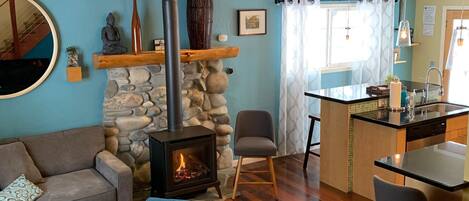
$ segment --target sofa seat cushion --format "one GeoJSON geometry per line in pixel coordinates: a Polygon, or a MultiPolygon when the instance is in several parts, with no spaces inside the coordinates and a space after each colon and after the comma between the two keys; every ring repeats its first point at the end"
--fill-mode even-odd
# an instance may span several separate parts
{"type": "Polygon", "coordinates": [[[19,142],[15,142],[10,144],[0,145],[0,189],[4,189],[11,183],[21,175],[25,175],[27,179],[33,183],[39,183],[43,181],[41,174],[28,153],[23,143],[19,142]]]}
{"type": "Polygon", "coordinates": [[[94,167],[95,156],[101,151],[104,150],[104,129],[100,126],[95,126],[93,127],[88,127],[68,130],[44,135],[25,137],[21,137],[20,139],[25,145],[33,160],[41,173],[43,177],[48,177],[67,173],[94,167]]]}
{"type": "Polygon", "coordinates": [[[94,169],[86,169],[83,170],[45,178],[46,182],[38,185],[45,193],[36,201],[108,201],[116,201],[116,189],[94,169]]]}

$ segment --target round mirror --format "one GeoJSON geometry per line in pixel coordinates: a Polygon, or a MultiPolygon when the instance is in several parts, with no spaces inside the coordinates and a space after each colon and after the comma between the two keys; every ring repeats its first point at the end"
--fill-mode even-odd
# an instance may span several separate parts
{"type": "Polygon", "coordinates": [[[23,95],[31,91],[40,85],[48,76],[51,72],[56,62],[58,51],[58,43],[57,32],[51,19],[45,10],[37,3],[33,0],[0,0],[0,31],[0,99],[4,99],[11,98],[23,95]]]}

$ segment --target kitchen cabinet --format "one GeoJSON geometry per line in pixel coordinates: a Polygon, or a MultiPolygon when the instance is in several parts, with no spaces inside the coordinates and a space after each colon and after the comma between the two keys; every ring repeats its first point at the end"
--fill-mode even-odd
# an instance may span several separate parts
{"type": "Polygon", "coordinates": [[[447,126],[445,136],[445,141],[451,141],[463,144],[467,144],[468,123],[468,116],[462,116],[453,118],[447,120],[447,126]]]}

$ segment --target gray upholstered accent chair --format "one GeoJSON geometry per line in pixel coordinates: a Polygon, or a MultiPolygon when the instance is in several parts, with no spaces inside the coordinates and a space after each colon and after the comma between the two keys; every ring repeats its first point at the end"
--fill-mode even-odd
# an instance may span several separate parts
{"type": "Polygon", "coordinates": [[[375,194],[375,200],[378,201],[398,201],[396,200],[403,201],[427,201],[427,199],[424,194],[420,190],[408,187],[403,186],[399,186],[385,181],[378,177],[379,176],[374,176],[373,180],[374,184],[375,194]]]}
{"type": "Polygon", "coordinates": [[[133,189],[133,177],[131,169],[114,155],[105,150],[105,136],[104,129],[100,126],[81,128],[41,135],[4,140],[0,140],[0,145],[16,142],[22,142],[25,146],[34,163],[44,179],[42,183],[37,183],[38,187],[42,189],[45,193],[36,201],[73,201],[77,200],[84,201],[131,201],[133,189]]]}
{"type": "Polygon", "coordinates": [[[265,111],[242,111],[238,113],[235,131],[235,147],[234,149],[235,155],[240,156],[238,163],[235,177],[234,188],[232,199],[236,198],[237,189],[239,184],[255,184],[253,185],[264,184],[273,185],[274,196],[277,200],[278,196],[277,186],[272,156],[276,156],[277,148],[275,142],[273,123],[271,115],[265,111]],[[246,158],[266,158],[269,167],[269,171],[241,171],[243,160],[246,158]],[[262,173],[265,172],[270,172],[273,181],[267,182],[260,181],[254,182],[240,182],[240,173],[262,173]]]}

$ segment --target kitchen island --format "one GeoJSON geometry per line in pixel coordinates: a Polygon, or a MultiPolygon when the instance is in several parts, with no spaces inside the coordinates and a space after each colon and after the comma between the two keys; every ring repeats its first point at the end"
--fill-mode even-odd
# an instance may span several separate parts
{"type": "Polygon", "coordinates": [[[459,201],[469,201],[469,183],[466,179],[469,166],[466,155],[468,150],[465,145],[452,142],[443,143],[404,153],[392,155],[375,160],[374,164],[378,167],[402,175],[406,177],[405,185],[414,188],[421,190],[426,196],[429,201],[440,201],[444,200],[459,201]]]}
{"type": "Polygon", "coordinates": [[[412,111],[396,112],[389,111],[385,109],[371,111],[352,115],[353,121],[353,182],[353,192],[370,199],[374,198],[373,182],[373,175],[377,175],[386,180],[398,184],[403,185],[405,182],[404,176],[380,168],[376,168],[373,164],[376,159],[389,155],[398,154],[449,141],[458,142],[462,144],[466,144],[469,107],[446,103],[431,103],[431,104],[419,106],[412,111]]]}
{"type": "MultiPolygon", "coordinates": [[[[373,84],[362,84],[358,85],[352,85],[328,89],[305,92],[305,96],[321,99],[321,134],[320,181],[323,183],[345,192],[349,192],[353,191],[354,165],[354,145],[353,141],[354,137],[354,123],[351,117],[354,114],[375,111],[379,108],[386,107],[389,96],[385,95],[380,96],[367,94],[365,89],[373,84]]],[[[403,85],[407,87],[408,91],[413,91],[414,89],[418,92],[425,88],[425,84],[416,82],[402,81],[403,85]]],[[[438,89],[438,87],[431,87],[431,90],[438,89]]],[[[380,156],[383,157],[392,154],[392,153],[380,156]]]]}
{"type": "MultiPolygon", "coordinates": [[[[318,90],[305,92],[305,96],[321,99],[321,112],[320,116],[321,120],[321,151],[320,178],[321,182],[327,184],[344,192],[348,192],[352,191],[353,171],[352,167],[353,159],[353,123],[350,115],[354,114],[376,110],[381,107],[386,107],[389,96],[385,95],[380,96],[376,95],[370,95],[366,93],[366,88],[376,84],[359,84],[327,89],[318,90]]],[[[425,84],[421,83],[406,81],[402,81],[403,85],[407,87],[408,91],[420,91],[425,88],[425,84]]]]}

